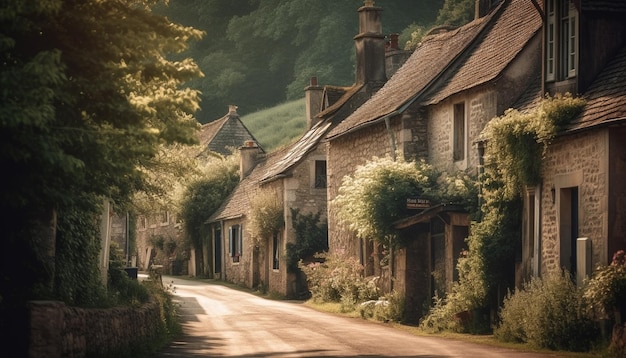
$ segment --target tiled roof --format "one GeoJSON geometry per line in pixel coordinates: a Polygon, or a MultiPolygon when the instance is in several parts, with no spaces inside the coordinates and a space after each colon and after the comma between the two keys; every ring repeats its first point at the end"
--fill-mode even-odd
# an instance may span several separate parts
{"type": "Polygon", "coordinates": [[[199,132],[198,136],[201,147],[206,147],[212,140],[226,122],[228,122],[229,116],[227,115],[219,119],[202,125],[199,132]]]}
{"type": "Polygon", "coordinates": [[[244,216],[247,214],[247,208],[249,208],[251,200],[259,189],[259,180],[265,174],[266,170],[280,160],[285,153],[292,148],[289,146],[282,149],[263,156],[259,159],[257,164],[253,170],[243,179],[240,182],[233,191],[224,201],[220,207],[211,215],[207,221],[209,223],[216,222],[222,220],[244,216]]]}
{"type": "Polygon", "coordinates": [[[270,166],[266,166],[265,172],[260,180],[261,182],[268,181],[279,178],[288,172],[291,168],[299,163],[310,151],[314,150],[331,125],[332,121],[323,121],[318,123],[301,137],[283,156],[270,166]]]}
{"type": "Polygon", "coordinates": [[[452,95],[467,89],[495,80],[520,52],[535,34],[542,28],[542,18],[530,0],[512,0],[505,3],[500,16],[495,16],[490,29],[482,34],[479,42],[472,48],[468,58],[463,63],[445,85],[430,97],[426,104],[436,104],[452,95]]]}
{"type": "Polygon", "coordinates": [[[351,115],[335,127],[326,138],[331,139],[371,123],[388,115],[399,109],[428,87],[471,42],[492,16],[488,15],[452,31],[425,37],[420,45],[413,53],[406,62],[383,87],[351,115]]]}
{"type": "Polygon", "coordinates": [[[579,117],[570,124],[566,129],[567,132],[575,131],[615,121],[621,121],[626,120],[626,47],[624,47],[603,70],[589,88],[583,96],[588,100],[585,108],[579,117]]]}
{"type": "Polygon", "coordinates": [[[331,116],[339,109],[345,104],[356,94],[364,87],[363,83],[349,87],[325,86],[324,89],[324,96],[328,101],[328,107],[316,115],[316,117],[321,118],[327,118],[331,116]]]}
{"type": "Polygon", "coordinates": [[[220,119],[202,125],[198,134],[200,145],[204,151],[216,152],[225,155],[231,153],[231,148],[237,148],[243,145],[246,140],[253,140],[258,143],[258,142],[250,132],[240,118],[236,111],[231,111],[220,119]]]}

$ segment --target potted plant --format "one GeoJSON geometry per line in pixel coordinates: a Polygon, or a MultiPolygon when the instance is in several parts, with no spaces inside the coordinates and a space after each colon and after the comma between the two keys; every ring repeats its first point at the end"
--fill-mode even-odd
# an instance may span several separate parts
{"type": "Polygon", "coordinates": [[[623,250],[619,250],[613,255],[612,262],[608,265],[599,266],[596,270],[586,286],[584,295],[594,312],[604,318],[611,318],[617,323],[622,324],[626,318],[626,254],[623,250]]]}

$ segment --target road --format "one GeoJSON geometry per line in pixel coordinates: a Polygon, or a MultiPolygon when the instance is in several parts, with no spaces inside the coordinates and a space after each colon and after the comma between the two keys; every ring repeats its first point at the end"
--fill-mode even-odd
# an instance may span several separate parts
{"type": "Polygon", "coordinates": [[[269,300],[248,293],[205,281],[191,280],[169,277],[163,277],[164,283],[174,283],[176,300],[180,305],[180,313],[184,334],[154,358],[187,357],[379,357],[417,357],[424,358],[469,357],[493,358],[497,357],[526,358],[553,357],[558,355],[539,354],[515,351],[442,338],[417,336],[387,324],[368,321],[358,318],[350,318],[317,311],[298,302],[269,300]]]}

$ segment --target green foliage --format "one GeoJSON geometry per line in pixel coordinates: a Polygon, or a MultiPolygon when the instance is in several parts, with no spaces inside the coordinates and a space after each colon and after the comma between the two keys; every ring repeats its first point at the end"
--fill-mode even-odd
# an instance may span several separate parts
{"type": "Polygon", "coordinates": [[[98,260],[101,247],[100,243],[99,222],[93,219],[102,212],[102,201],[95,198],[84,197],[82,203],[60,209],[57,230],[55,264],[55,297],[72,306],[97,307],[107,301],[105,288],[102,284],[100,272],[98,268],[98,260]]]}
{"type": "Polygon", "coordinates": [[[126,266],[123,252],[114,241],[110,247],[108,278],[108,292],[112,305],[128,305],[138,307],[147,302],[149,298],[148,290],[138,281],[130,278],[124,269],[126,266]]]}
{"type": "Polygon", "coordinates": [[[303,99],[299,99],[280,104],[274,107],[260,110],[241,117],[242,121],[246,126],[254,135],[264,149],[268,152],[280,147],[291,143],[296,139],[303,135],[306,129],[305,107],[305,103],[303,99]]]}
{"type": "Polygon", "coordinates": [[[586,102],[582,99],[574,97],[568,94],[552,97],[548,96],[532,111],[523,113],[512,109],[507,110],[503,116],[496,118],[489,122],[482,134],[488,139],[486,151],[487,155],[487,161],[498,180],[498,185],[503,185],[503,193],[506,199],[510,199],[518,195],[524,185],[535,185],[541,180],[540,173],[541,159],[547,147],[561,126],[576,116],[583,108],[586,102]]]}
{"type": "Polygon", "coordinates": [[[205,222],[213,212],[218,209],[225,199],[239,182],[239,168],[237,155],[233,155],[223,158],[215,158],[208,163],[204,170],[204,176],[191,183],[185,190],[180,200],[181,217],[185,231],[186,237],[196,248],[201,247],[201,243],[204,236],[205,222]]]}
{"type": "Polygon", "coordinates": [[[153,1],[104,1],[8,0],[0,4],[0,62],[4,64],[0,69],[0,100],[3,104],[0,113],[0,164],[3,172],[10,173],[0,193],[1,213],[12,213],[4,226],[8,244],[20,248],[19,263],[14,258],[2,259],[3,291],[29,292],[22,300],[51,294],[73,303],[91,305],[98,300],[93,264],[94,221],[100,213],[91,209],[92,201],[112,200],[119,207],[130,202],[134,192],[154,190],[146,175],[156,166],[160,145],[193,143],[197,123],[191,116],[198,108],[198,92],[185,87],[185,82],[202,74],[190,59],[170,60],[167,56],[183,51],[190,40],[201,38],[201,32],[174,23],[149,11],[153,1]],[[56,252],[47,235],[54,230],[25,233],[24,228],[54,226],[47,221],[56,214],[59,225],[56,252]],[[48,263],[55,255],[57,259],[55,266],[48,263]],[[75,278],[76,288],[71,287],[75,278]]]}
{"type": "Polygon", "coordinates": [[[312,300],[319,302],[341,302],[343,312],[352,311],[356,308],[357,303],[373,299],[378,299],[379,293],[377,288],[373,283],[362,277],[363,266],[354,258],[336,253],[321,253],[314,255],[319,261],[307,264],[299,263],[299,268],[305,273],[312,300]]]}
{"type": "Polygon", "coordinates": [[[475,12],[475,0],[445,0],[443,6],[440,10],[436,20],[436,24],[442,25],[461,26],[473,20],[475,12]]]}
{"type": "Polygon", "coordinates": [[[250,202],[248,228],[252,237],[259,242],[269,239],[282,228],[284,227],[284,210],[282,202],[279,201],[276,192],[265,191],[251,198],[250,202]]]}
{"type": "Polygon", "coordinates": [[[384,297],[382,297],[377,300],[372,300],[364,302],[359,305],[359,311],[362,318],[372,319],[385,322],[393,321],[396,322],[401,322],[404,317],[404,312],[405,300],[403,295],[397,291],[394,290],[384,297]]]}
{"type": "MultiPolygon", "coordinates": [[[[591,311],[598,317],[608,317],[615,321],[614,312],[621,309],[621,313],[626,312],[626,255],[623,250],[619,250],[613,255],[612,262],[608,265],[601,265],[597,267],[591,278],[587,283],[585,288],[584,297],[589,303],[591,311]]],[[[620,317],[623,323],[626,317],[620,317]]]]}
{"type": "Polygon", "coordinates": [[[352,230],[361,238],[375,241],[387,245],[397,245],[397,233],[393,226],[394,222],[409,215],[409,211],[406,207],[406,199],[419,196],[425,198],[433,198],[436,177],[433,168],[424,162],[407,162],[402,159],[394,161],[390,156],[380,158],[376,157],[356,169],[353,175],[344,177],[337,196],[334,200],[340,224],[352,230]]]}
{"type": "Polygon", "coordinates": [[[500,340],[510,342],[527,342],[539,348],[546,348],[556,350],[581,351],[588,351],[599,338],[599,331],[590,317],[586,312],[586,303],[583,298],[583,291],[574,284],[568,273],[549,276],[543,279],[534,278],[521,289],[506,297],[500,312],[500,323],[494,332],[495,337],[500,340]]]}
{"type": "Polygon", "coordinates": [[[423,161],[415,162],[407,162],[402,158],[395,160],[387,156],[382,158],[375,157],[355,170],[354,174],[344,177],[337,196],[333,202],[337,209],[337,215],[341,224],[352,230],[362,239],[373,240],[386,246],[392,245],[403,245],[398,240],[397,232],[393,225],[397,220],[410,216],[411,212],[406,205],[406,199],[417,197],[429,199],[436,203],[448,203],[452,202],[464,205],[471,211],[475,211],[477,206],[475,200],[477,189],[475,181],[468,175],[461,173],[451,176],[444,173],[439,173],[430,165],[423,161]]]}
{"type": "Polygon", "coordinates": [[[320,222],[321,213],[300,214],[298,209],[291,208],[292,220],[292,225],[295,231],[295,242],[289,242],[286,246],[286,258],[287,268],[289,272],[296,272],[298,269],[298,264],[301,260],[306,263],[313,261],[314,255],[328,250],[328,229],[326,221],[320,222]]]}
{"type": "MultiPolygon", "coordinates": [[[[317,76],[320,84],[351,85],[354,80],[354,50],[353,37],[358,34],[358,8],[363,5],[363,1],[305,0],[262,0],[258,1],[238,0],[169,0],[169,6],[159,6],[159,12],[178,22],[201,29],[210,35],[195,43],[186,54],[196,60],[205,76],[193,82],[193,87],[202,91],[202,110],[197,114],[202,123],[222,117],[229,104],[237,104],[243,114],[252,113],[289,100],[303,98],[303,90],[309,83],[310,77],[317,76]]],[[[383,34],[400,33],[413,22],[423,25],[432,23],[444,0],[415,0],[408,3],[403,0],[387,0],[375,4],[383,8],[383,34]]],[[[268,144],[260,141],[267,150],[268,144]]]]}
{"type": "Polygon", "coordinates": [[[521,193],[524,186],[536,184],[539,179],[541,159],[546,147],[554,136],[558,128],[574,117],[584,107],[584,101],[567,94],[554,97],[546,97],[537,108],[530,112],[524,113],[514,110],[509,110],[501,117],[493,119],[486,127],[482,134],[488,139],[486,148],[485,171],[480,179],[482,184],[482,219],[471,226],[469,236],[467,240],[468,250],[458,261],[459,280],[445,299],[433,308],[425,319],[424,325],[443,329],[454,326],[453,318],[455,313],[487,307],[498,301],[497,292],[513,286],[514,274],[515,250],[521,239],[521,214],[522,206],[521,193]]]}

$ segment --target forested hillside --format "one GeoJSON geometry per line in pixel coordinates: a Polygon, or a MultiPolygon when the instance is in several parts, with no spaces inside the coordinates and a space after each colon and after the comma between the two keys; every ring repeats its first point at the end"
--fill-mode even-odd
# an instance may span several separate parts
{"type": "MultiPolygon", "coordinates": [[[[303,90],[311,76],[317,76],[320,84],[349,85],[354,82],[354,47],[352,39],[358,32],[358,8],[363,4],[362,0],[175,0],[170,0],[169,5],[158,10],[174,21],[205,31],[205,38],[193,44],[188,52],[182,55],[194,57],[205,76],[191,84],[202,92],[201,110],[197,114],[198,120],[204,123],[219,118],[225,114],[230,103],[238,105],[240,114],[245,115],[286,101],[303,97],[303,90]]],[[[385,34],[402,32],[412,24],[428,26],[434,23],[445,0],[378,0],[375,5],[383,8],[383,30],[385,34]]],[[[405,41],[411,37],[409,32],[400,40],[405,41]]]]}

